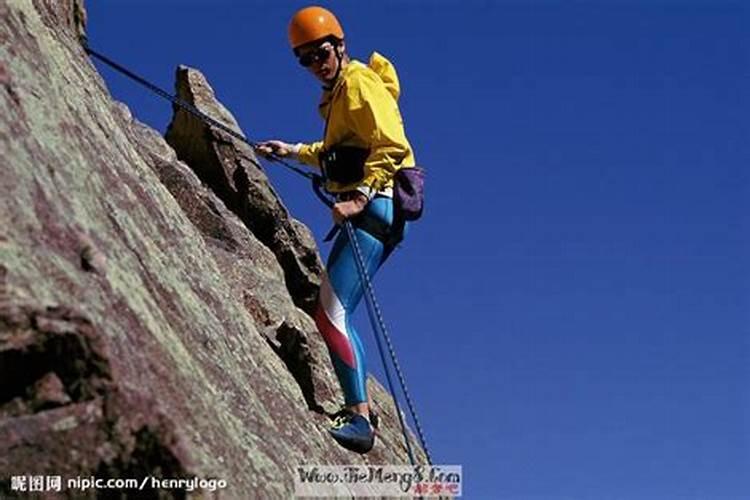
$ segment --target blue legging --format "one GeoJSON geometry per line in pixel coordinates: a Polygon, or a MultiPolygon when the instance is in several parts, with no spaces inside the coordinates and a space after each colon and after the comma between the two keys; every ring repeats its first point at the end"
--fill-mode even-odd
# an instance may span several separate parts
{"type": "MultiPolygon", "coordinates": [[[[367,373],[364,349],[359,336],[351,323],[351,317],[362,298],[364,290],[359,274],[353,248],[346,232],[343,227],[335,241],[327,262],[327,272],[321,285],[315,316],[316,325],[326,341],[335,371],[345,396],[345,404],[348,406],[367,401],[366,380],[367,373]]],[[[363,230],[355,227],[355,233],[369,277],[372,279],[377,271],[389,256],[382,242],[363,230]]],[[[365,209],[368,216],[372,217],[389,226],[393,220],[393,201],[389,198],[377,197],[370,201],[365,209]]]]}

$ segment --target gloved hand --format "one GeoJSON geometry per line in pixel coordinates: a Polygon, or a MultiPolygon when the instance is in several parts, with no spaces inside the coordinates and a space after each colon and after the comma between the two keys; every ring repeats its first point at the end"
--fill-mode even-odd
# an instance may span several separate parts
{"type": "Polygon", "coordinates": [[[300,150],[301,144],[297,144],[293,145],[279,140],[267,140],[269,141],[264,141],[257,144],[256,151],[266,156],[274,154],[280,157],[297,156],[300,150]]]}

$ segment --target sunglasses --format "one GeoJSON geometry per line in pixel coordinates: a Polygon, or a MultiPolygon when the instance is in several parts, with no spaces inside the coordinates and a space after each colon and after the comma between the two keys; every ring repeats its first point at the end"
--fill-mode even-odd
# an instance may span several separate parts
{"type": "Polygon", "coordinates": [[[324,45],[315,49],[306,53],[298,58],[299,63],[304,67],[308,67],[317,62],[321,62],[327,60],[333,47],[329,45],[324,45]]]}

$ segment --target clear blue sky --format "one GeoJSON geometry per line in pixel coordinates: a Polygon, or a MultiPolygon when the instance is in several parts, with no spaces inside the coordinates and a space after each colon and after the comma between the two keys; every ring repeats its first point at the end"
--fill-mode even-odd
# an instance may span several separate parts
{"type": "MultiPolygon", "coordinates": [[[[393,59],[402,80],[402,114],[419,163],[429,169],[427,214],[375,283],[437,463],[463,464],[467,499],[747,499],[750,495],[750,291],[748,196],[750,192],[750,10],[740,2],[643,0],[595,2],[483,1],[325,2],[340,15],[353,57],[365,60],[374,49],[393,59]]],[[[315,140],[323,130],[316,109],[320,86],[295,63],[286,44],[286,21],[302,1],[88,1],[91,45],[169,89],[177,63],[200,68],[252,139],[315,140]]],[[[301,179],[269,165],[268,172],[293,214],[310,226],[321,241],[330,219],[301,179]]],[[[114,95],[128,104],[138,118],[163,131],[171,114],[170,106],[111,72],[102,70],[114,95]]],[[[359,320],[374,372],[381,373],[363,306],[359,320]]]]}

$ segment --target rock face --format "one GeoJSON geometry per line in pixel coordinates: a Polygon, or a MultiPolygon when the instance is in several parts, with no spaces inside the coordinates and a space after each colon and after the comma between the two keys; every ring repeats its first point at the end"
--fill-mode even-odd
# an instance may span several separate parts
{"type": "MultiPolygon", "coordinates": [[[[168,131],[169,144],[157,132],[135,121],[126,106],[114,102],[78,40],[86,24],[82,0],[0,0],[0,137],[2,176],[0,187],[0,498],[12,498],[11,475],[55,475],[64,477],[167,478],[195,477],[225,479],[229,486],[219,491],[150,490],[148,498],[290,498],[296,464],[408,463],[392,401],[373,378],[368,385],[382,417],[376,448],[364,458],[338,447],[325,430],[340,397],[324,344],[309,315],[320,278],[321,262],[309,230],[290,217],[248,147],[177,112],[168,131]]],[[[179,68],[177,87],[182,97],[239,130],[233,118],[215,98],[205,78],[195,70],[179,68]]],[[[97,491],[64,490],[52,498],[97,498],[97,491]]],[[[137,498],[123,489],[122,498],[137,498]]]]}
{"type": "MultiPolygon", "coordinates": [[[[313,237],[305,226],[290,216],[270,184],[250,146],[235,139],[223,131],[206,126],[195,117],[178,106],[166,134],[166,140],[177,152],[179,159],[191,165],[198,177],[219,195],[229,209],[234,212],[262,243],[272,250],[284,270],[287,286],[295,303],[312,315],[314,311],[322,266],[313,237]]],[[[214,91],[200,72],[181,65],[177,70],[176,81],[177,95],[204,113],[241,133],[235,118],[214,96],[214,91]]]]}

